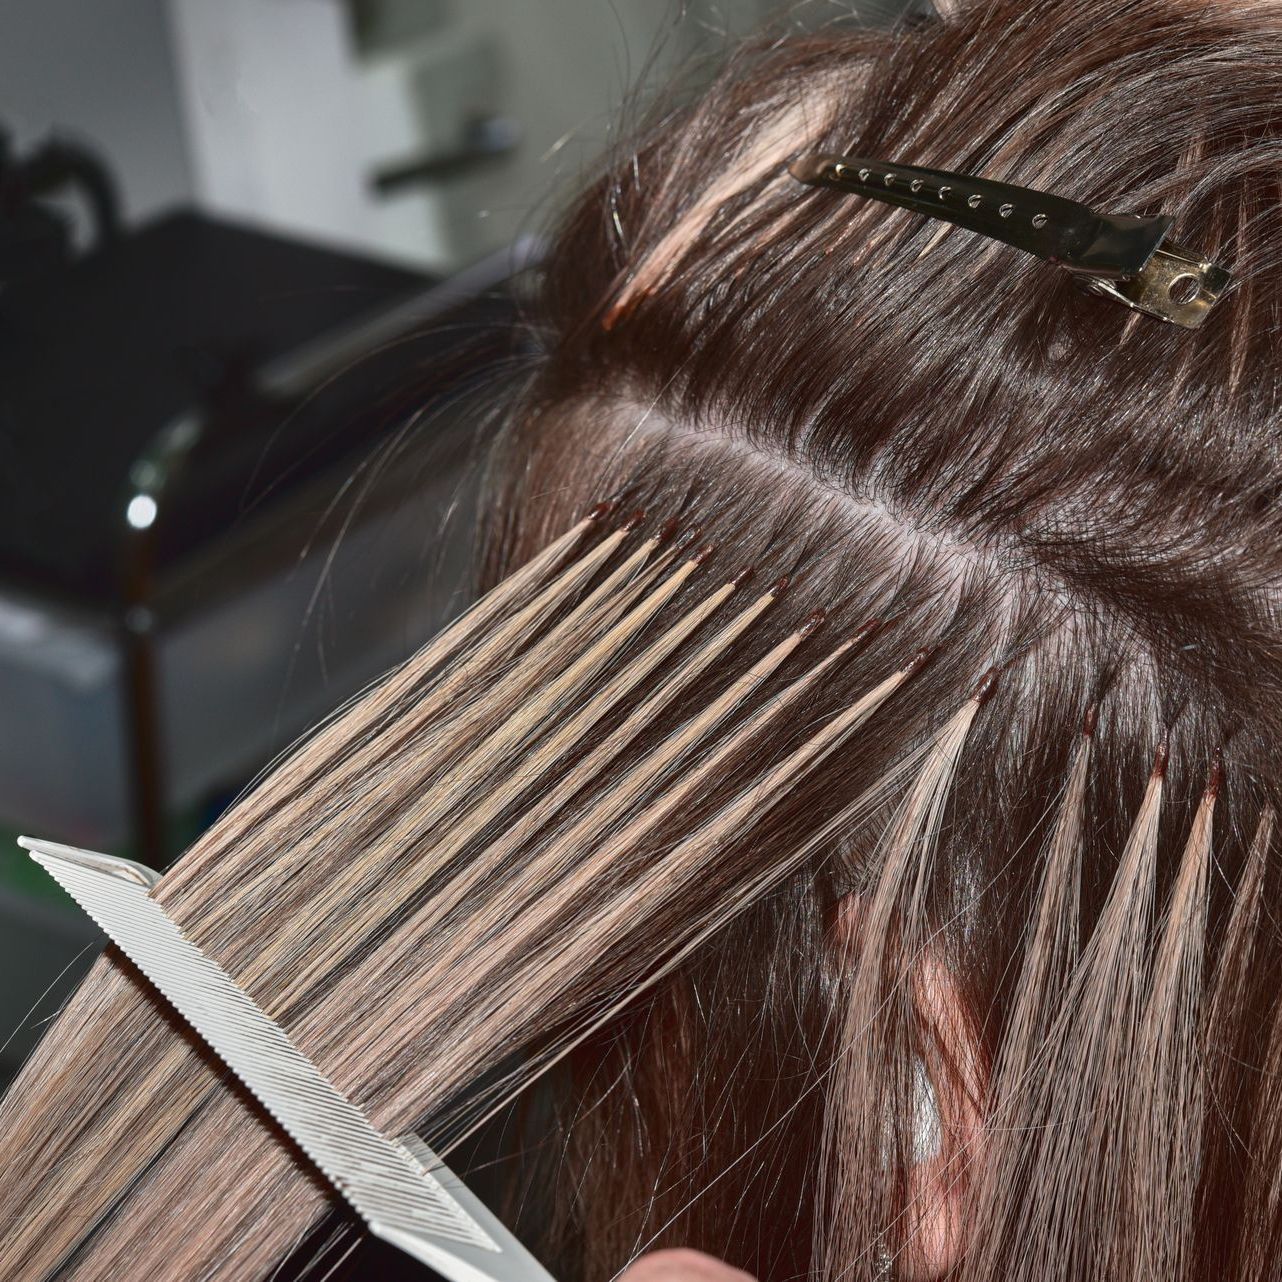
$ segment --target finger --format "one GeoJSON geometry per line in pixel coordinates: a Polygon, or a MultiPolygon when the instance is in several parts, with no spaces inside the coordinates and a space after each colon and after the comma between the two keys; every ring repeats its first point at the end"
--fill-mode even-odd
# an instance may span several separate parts
{"type": "Polygon", "coordinates": [[[655,1251],[641,1257],[628,1267],[620,1277],[619,1282],[756,1282],[752,1275],[733,1267],[714,1257],[692,1249],[676,1248],[655,1251]]]}

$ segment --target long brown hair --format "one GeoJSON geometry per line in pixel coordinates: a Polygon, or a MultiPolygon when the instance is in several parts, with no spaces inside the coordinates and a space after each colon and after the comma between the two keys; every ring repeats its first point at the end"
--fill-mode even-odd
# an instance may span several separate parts
{"type": "MultiPolygon", "coordinates": [[[[1282,794],[1278,405],[1282,308],[1282,13],[1150,0],[1020,5],[1002,0],[909,28],[765,39],[743,49],[690,101],[670,100],[570,212],[547,266],[533,319],[540,346],[494,462],[485,598],[466,622],[327,725],[194,846],[158,893],[379,1123],[447,1142],[538,1074],[545,1088],[522,1124],[533,1188],[557,1190],[544,1250],[563,1277],[604,1278],[648,1245],[696,1245],[768,1279],[919,1276],[920,1065],[946,1118],[976,1117],[940,1139],[941,1187],[963,1207],[951,1271],[978,1280],[1267,1278],[1282,1247],[1282,1015],[1273,822],[1282,794]],[[1083,293],[1050,266],[885,207],[797,188],[782,164],[808,147],[981,174],[1110,208],[1172,213],[1181,239],[1233,268],[1235,288],[1201,332],[1184,334],[1083,293]],[[924,1021],[925,991],[946,981],[954,1029],[924,1021]],[[603,494],[624,496],[626,509],[574,523],[603,494]],[[735,636],[723,635],[748,599],[765,603],[735,636]],[[806,748],[857,708],[820,754],[806,748]]],[[[326,1207],[315,1177],[110,954],[71,1003],[0,1107],[0,1272],[9,1278],[266,1277],[326,1207]]]]}

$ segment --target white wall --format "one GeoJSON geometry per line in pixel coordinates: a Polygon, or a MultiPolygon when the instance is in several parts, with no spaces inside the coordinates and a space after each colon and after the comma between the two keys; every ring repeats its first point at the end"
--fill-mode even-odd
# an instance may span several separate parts
{"type": "Polygon", "coordinates": [[[185,124],[198,199],[203,207],[248,221],[376,253],[446,266],[450,260],[437,225],[438,211],[418,193],[390,208],[371,196],[368,180],[388,133],[396,134],[406,127],[395,115],[396,94],[391,95],[391,111],[383,110],[354,44],[347,0],[168,0],[185,124]]]}
{"type": "MultiPolygon", "coordinates": [[[[58,126],[98,147],[110,160],[124,190],[126,213],[136,217],[187,199],[239,219],[449,271],[548,224],[549,203],[570,189],[608,142],[622,102],[646,70],[659,83],[693,51],[715,50],[719,31],[742,34],[782,0],[0,0],[0,118],[26,143],[58,126]],[[493,116],[515,121],[523,135],[514,153],[500,161],[386,197],[372,191],[371,175],[390,164],[456,150],[461,126],[471,118],[493,116]]],[[[904,0],[789,0],[792,19],[832,20],[844,11],[903,8],[904,0]]]]}
{"type": "Polygon", "coordinates": [[[514,239],[564,174],[598,153],[619,103],[666,30],[677,28],[663,46],[669,55],[684,48],[684,34],[697,26],[692,14],[676,24],[684,0],[367,0],[359,23],[348,0],[168,0],[184,115],[198,198],[210,209],[446,268],[470,262],[514,239]],[[517,122],[523,137],[514,155],[476,171],[385,196],[372,191],[370,179],[380,167],[457,149],[463,123],[475,116],[504,116],[517,122]]]}
{"type": "Polygon", "coordinates": [[[660,78],[730,12],[740,30],[754,23],[770,0],[168,0],[196,190],[202,204],[227,213],[447,269],[458,268],[546,224],[547,204],[601,154],[621,103],[647,68],[660,78]],[[379,169],[457,150],[464,124],[477,118],[502,117],[515,122],[522,136],[513,154],[463,173],[384,196],[373,192],[370,179],[379,169]]]}
{"type": "MultiPolygon", "coordinates": [[[[718,28],[741,32],[778,5],[778,0],[0,0],[0,119],[26,144],[56,126],[95,145],[109,160],[122,186],[127,214],[136,218],[185,200],[234,218],[448,271],[548,224],[549,207],[599,155],[618,119],[619,105],[647,68],[659,81],[696,46],[716,46],[718,28]],[[515,154],[475,170],[385,196],[372,192],[370,177],[383,166],[456,149],[461,124],[476,116],[508,117],[523,133],[515,154]]],[[[794,14],[810,6],[830,18],[853,0],[791,0],[794,14]]]]}

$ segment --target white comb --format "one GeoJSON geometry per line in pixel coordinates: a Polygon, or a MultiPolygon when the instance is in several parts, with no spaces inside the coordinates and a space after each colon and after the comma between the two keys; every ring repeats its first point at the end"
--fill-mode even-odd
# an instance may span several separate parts
{"type": "Polygon", "coordinates": [[[341,1094],[224,970],[192,943],[149,893],[160,875],[138,863],[24,836],[18,842],[67,891],[245,1085],[376,1236],[437,1271],[450,1282],[553,1282],[550,1276],[524,1247],[416,1135],[390,1139],[379,1132],[353,1103],[341,1094]]]}

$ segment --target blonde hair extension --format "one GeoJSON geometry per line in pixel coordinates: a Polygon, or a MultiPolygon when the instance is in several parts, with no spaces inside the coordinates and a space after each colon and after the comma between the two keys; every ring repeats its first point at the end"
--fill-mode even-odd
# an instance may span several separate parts
{"type": "MultiPolygon", "coordinates": [[[[513,787],[527,783],[526,773],[519,769],[488,793],[480,787],[520,744],[533,743],[555,717],[632,641],[704,562],[709,551],[705,549],[689,557],[642,600],[535,695],[514,707],[514,712],[440,781],[421,813],[417,809],[387,833],[388,846],[410,840],[416,832],[435,831],[449,813],[455,813],[458,837],[449,836],[426,854],[440,868],[459,846],[470,839],[513,800],[513,787]]],[[[384,898],[352,913],[346,904],[355,887],[349,879],[339,877],[326,897],[331,913],[345,913],[346,935],[362,935],[386,915],[391,887],[383,883],[384,898]]],[[[329,967],[333,954],[317,950],[309,964],[294,975],[279,997],[283,1004],[289,1001],[329,967]]],[[[548,764],[556,762],[573,740],[554,731],[550,741],[541,746],[548,764]]],[[[567,723],[576,736],[583,734],[592,721],[575,716],[567,723]]],[[[677,646],[671,637],[660,642],[660,660],[677,646]]],[[[614,702],[628,687],[621,690],[600,692],[614,702]]],[[[712,596],[717,605],[728,592],[724,587],[712,596]]],[[[536,750],[532,765],[537,770],[540,756],[536,750]]],[[[345,942],[336,940],[335,950],[345,947],[345,942]]],[[[704,614],[695,610],[696,623],[704,614]]],[[[684,624],[677,623],[678,639],[684,624]]]]}
{"type": "Polygon", "coordinates": [[[1023,1249],[1011,1277],[1033,1282],[1047,1269],[1064,1267],[1063,1253],[1083,1275],[1126,1276],[1133,1262],[1119,1258],[1131,1137],[1130,1124],[1131,1084],[1138,1065],[1137,1039],[1147,999],[1159,828],[1168,749],[1160,747],[1101,915],[1074,971],[1053,1030],[1043,1070],[1035,1074],[1036,1094],[1030,1140],[1030,1161],[1039,1178],[1020,1189],[1019,1207],[1010,1222],[1014,1231],[1035,1221],[1042,1226],[1033,1249],[1023,1249]],[[1072,1232],[1075,1219],[1087,1213],[1098,1217],[1102,1232],[1086,1243],[1072,1232]],[[1087,1169],[1070,1164],[1068,1152],[1082,1148],[1083,1138],[1094,1160],[1087,1169]]]}
{"type": "Polygon", "coordinates": [[[826,1203],[817,1220],[823,1231],[817,1248],[829,1265],[843,1272],[877,1263],[863,1255],[862,1240],[843,1226],[848,1222],[881,1226],[883,1252],[892,1258],[912,1250],[912,1207],[904,1204],[906,1191],[893,1181],[868,1179],[868,1171],[889,1175],[901,1157],[891,1146],[888,1122],[900,1102],[911,1097],[912,1086],[907,1080],[916,1051],[913,969],[922,962],[931,937],[930,888],[934,872],[933,856],[958,763],[975,718],[994,691],[998,675],[995,668],[986,673],[973,692],[930,743],[918,771],[879,848],[880,870],[871,891],[856,910],[859,938],[844,1006],[839,1044],[840,1070],[836,1073],[824,1139],[827,1155],[837,1173],[830,1194],[844,1210],[837,1214],[837,1204],[826,1203]],[[901,1064],[905,1073],[898,1082],[887,1080],[886,1065],[901,1064]]]}
{"type": "Polygon", "coordinates": [[[1140,1258],[1133,1271],[1152,1277],[1180,1277],[1185,1269],[1200,1173],[1204,1084],[1202,1080],[1205,954],[1215,805],[1223,783],[1223,769],[1218,753],[1188,835],[1158,942],[1150,990],[1140,1024],[1135,1072],[1130,1079],[1135,1169],[1152,1172],[1148,1179],[1131,1182],[1135,1240],[1140,1244],[1140,1258]]]}
{"type": "MultiPolygon", "coordinates": [[[[413,757],[425,785],[452,772],[457,780],[471,770],[479,774],[495,756],[492,736],[477,743],[479,735],[501,721],[520,730],[521,710],[512,708],[545,683],[567,646],[574,645],[603,627],[610,629],[593,653],[599,661],[602,648],[629,638],[634,630],[617,621],[619,614],[649,587],[664,563],[643,574],[647,562],[669,533],[667,528],[648,538],[514,662],[508,663],[511,652],[587,584],[642,520],[640,511],[570,566],[535,599],[509,619],[499,620],[492,636],[480,639],[474,652],[466,653],[457,668],[446,672],[426,690],[401,733],[402,742],[425,729],[430,737],[414,741],[413,757]],[[433,739],[449,746],[436,760],[431,750],[433,739]],[[496,666],[499,672],[488,684],[481,680],[496,666]],[[468,689],[469,680],[481,686],[481,691],[468,689]],[[471,751],[459,767],[458,754],[471,751]]],[[[373,793],[391,772],[401,773],[412,765],[394,752],[397,742],[385,742],[382,761],[376,766],[359,754],[350,763],[365,793],[373,793]]],[[[310,842],[295,840],[287,857],[294,862],[313,859],[341,830],[345,812],[341,809],[309,827],[310,842]]],[[[227,896],[206,923],[212,930],[222,921],[233,921],[242,903],[261,889],[259,880],[247,878],[227,896]]],[[[355,868],[333,887],[336,896],[357,893],[369,882],[355,868]]],[[[434,793],[437,820],[458,797],[459,787],[449,794],[434,793]]],[[[288,866],[279,860],[259,877],[279,877],[288,866]]],[[[698,531],[688,531],[673,551],[693,543],[698,531]]],[[[564,672],[556,680],[556,687],[563,690],[570,682],[564,672]]],[[[690,561],[682,570],[688,576],[690,561]]]]}
{"type": "MultiPolygon", "coordinates": [[[[531,865],[520,927],[499,944],[499,924],[511,911],[511,905],[493,900],[479,906],[471,920],[477,930],[492,937],[508,954],[526,950],[539,930],[548,930],[555,915],[565,912],[565,902],[592,886],[608,869],[618,866],[621,851],[633,849],[739,747],[742,741],[766,720],[784,710],[814,680],[814,669],[756,714],[743,734],[732,735],[714,752],[677,782],[673,790],[640,807],[644,795],[725,720],[730,711],[756,692],[822,620],[819,614],[784,639],[697,715],[625,773],[617,786],[553,839],[531,865]],[[635,808],[638,816],[616,834],[610,826],[635,808]]],[[[432,961],[445,968],[462,960],[461,944],[454,942],[432,961]]],[[[439,906],[430,905],[407,925],[415,929],[438,921],[439,906]]],[[[373,1020],[361,1034],[367,1040],[376,1040],[380,1032],[373,1020]]],[[[379,992],[378,978],[367,975],[362,978],[366,991],[379,992]]],[[[387,976],[384,983],[395,982],[394,976],[387,976]]],[[[821,668],[836,656],[830,655],[821,668]]]]}
{"type": "MultiPolygon", "coordinates": [[[[404,739],[443,713],[464,692],[468,681],[511,650],[520,638],[542,623],[596,573],[644,518],[636,511],[624,523],[569,563],[527,603],[503,617],[520,595],[563,561],[567,553],[614,508],[612,504],[600,504],[583,520],[480,599],[471,609],[343,713],[313,733],[294,756],[286,756],[273,775],[271,790],[260,787],[248,793],[236,812],[238,823],[220,828],[202,843],[201,849],[226,851],[237,832],[243,832],[333,760],[332,742],[357,740],[347,759],[352,767],[367,776],[387,757],[396,742],[385,733],[373,733],[412,696],[409,715],[392,733],[404,739]],[[436,678],[425,691],[418,688],[435,673],[436,678]],[[443,663],[458,660],[448,671],[438,672],[443,663]],[[277,775],[284,777],[278,790],[277,775]]],[[[240,896],[257,888],[259,877],[281,876],[282,866],[275,861],[257,873],[247,870],[225,905],[230,909],[240,896]]],[[[207,867],[199,860],[186,860],[175,869],[168,885],[176,892],[207,867]]],[[[598,607],[605,584],[562,625],[566,631],[583,622],[589,605],[598,607]]],[[[631,571],[653,549],[651,539],[626,563],[631,571]]],[[[301,842],[292,847],[295,857],[303,856],[307,848],[301,842]]],[[[613,574],[606,584],[616,586],[621,577],[613,574]]]]}
{"type": "MultiPolygon", "coordinates": [[[[734,199],[760,181],[780,178],[783,162],[795,152],[805,138],[819,136],[829,125],[833,108],[830,87],[817,75],[800,99],[777,107],[754,131],[739,156],[709,183],[690,208],[684,210],[627,280],[622,282],[614,301],[606,311],[601,324],[608,330],[622,322],[631,310],[663,284],[694,244],[707,234],[709,225],[734,199]]],[[[736,223],[746,219],[746,211],[739,214],[736,223]]]]}
{"type": "MultiPolygon", "coordinates": [[[[575,766],[530,805],[497,840],[443,886],[424,909],[438,921],[487,879],[522,842],[529,839],[581,788],[587,784],[671,699],[724,651],[778,598],[778,585],[752,603],[676,671],[663,686],[575,766]]],[[[532,785],[557,764],[565,753],[577,745],[613,706],[639,684],[694,633],[708,617],[736,591],[745,578],[742,573],[705,598],[547,738],[513,774],[510,787],[487,794],[463,813],[432,852],[432,857],[442,868],[467,848],[509,805],[520,788],[532,785]]]]}
{"type": "MultiPolygon", "coordinates": [[[[1014,1003],[993,1066],[980,1154],[970,1155],[969,1166],[974,1173],[974,1220],[987,1231],[976,1232],[980,1246],[966,1255],[966,1276],[978,1279],[995,1276],[1001,1253],[1011,1245],[1000,1238],[1000,1227],[1008,1222],[1018,1192],[1008,1173],[1024,1159],[1028,1133],[1040,1123],[1032,1109],[1039,1097],[1032,1080],[1041,1072],[1055,1018],[1079,954],[1081,858],[1092,745],[1097,725],[1098,709],[1092,705],[1085,717],[1044,857],[1042,874],[1014,1003]]],[[[1036,1178],[1036,1171],[1029,1169],[1028,1179],[1036,1178]]]]}
{"type": "Polygon", "coordinates": [[[1231,1013],[1242,1005],[1248,987],[1258,921],[1261,910],[1265,879],[1277,816],[1271,806],[1265,806],[1259,817],[1240,878],[1225,933],[1224,957],[1214,976],[1213,992],[1206,1020],[1207,1037],[1213,1042],[1222,1030],[1232,1026],[1231,1013]]]}

